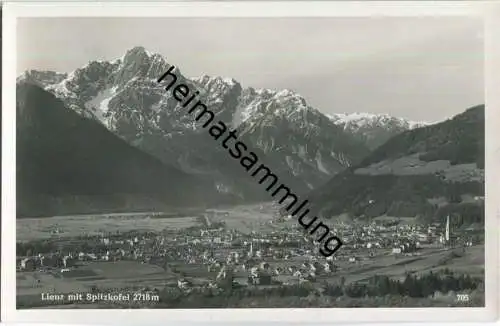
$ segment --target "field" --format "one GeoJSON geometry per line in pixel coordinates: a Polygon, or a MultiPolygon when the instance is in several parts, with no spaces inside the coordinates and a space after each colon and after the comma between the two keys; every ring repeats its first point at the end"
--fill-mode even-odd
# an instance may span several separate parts
{"type": "MultiPolygon", "coordinates": [[[[117,262],[92,262],[75,270],[74,274],[66,273],[62,275],[59,273],[50,274],[46,273],[28,272],[17,272],[17,300],[19,308],[26,307],[37,307],[41,305],[45,306],[50,303],[42,301],[42,293],[68,294],[75,293],[82,293],[84,297],[86,294],[91,292],[93,287],[96,286],[102,291],[109,290],[116,290],[120,293],[134,292],[145,287],[162,289],[165,285],[175,283],[178,277],[174,274],[163,270],[163,268],[153,265],[129,261],[119,261],[117,262]],[[37,284],[36,279],[41,281],[37,284]]],[[[89,308],[88,303],[83,306],[89,308]]]]}
{"type": "Polygon", "coordinates": [[[159,287],[163,288],[166,282],[175,280],[175,274],[164,271],[162,267],[131,261],[118,261],[116,262],[91,262],[70,272],[60,273],[17,272],[17,294],[21,299],[25,296],[36,296],[41,297],[41,293],[64,293],[89,292],[94,285],[102,289],[113,289],[137,286],[142,288],[147,286],[152,287],[159,287]],[[37,284],[36,279],[41,281],[37,284]]]}
{"type": "Polygon", "coordinates": [[[152,218],[152,214],[143,214],[135,213],[133,214],[126,214],[79,216],[64,216],[41,218],[29,218],[17,219],[16,223],[17,231],[16,233],[17,241],[26,241],[56,237],[70,237],[84,235],[97,235],[103,232],[114,232],[118,231],[123,232],[134,230],[141,231],[157,231],[165,229],[172,230],[177,230],[198,224],[197,217],[193,216],[182,217],[152,218]],[[58,230],[58,235],[52,232],[58,230]]]}
{"type": "MultiPolygon", "coordinates": [[[[70,237],[82,235],[96,235],[106,232],[124,232],[134,230],[141,231],[178,230],[199,224],[198,217],[194,212],[191,216],[182,215],[162,218],[154,217],[154,213],[123,213],[119,214],[87,215],[63,216],[40,218],[20,218],[16,220],[16,233],[17,241],[26,241],[58,237],[70,237]],[[57,235],[53,232],[57,230],[57,235]]],[[[244,233],[249,233],[253,231],[269,231],[268,226],[262,223],[272,219],[276,209],[268,203],[265,204],[248,205],[206,210],[210,222],[222,221],[226,222],[228,228],[238,230],[244,233]]]]}
{"type": "Polygon", "coordinates": [[[237,206],[225,208],[206,210],[213,217],[209,218],[213,221],[224,221],[229,229],[237,230],[240,232],[248,234],[252,231],[258,232],[261,231],[269,232],[269,225],[264,224],[272,219],[277,210],[269,203],[263,203],[265,204],[247,205],[237,206]]]}
{"type": "Polygon", "coordinates": [[[388,252],[383,253],[369,260],[352,263],[346,262],[339,264],[340,269],[338,273],[335,273],[335,278],[345,277],[347,282],[351,282],[364,280],[376,275],[385,275],[397,279],[404,279],[406,272],[419,275],[427,273],[431,271],[435,272],[447,268],[456,273],[466,273],[472,276],[484,277],[483,273],[484,265],[484,245],[467,248],[464,253],[459,250],[425,249],[421,250],[418,256],[411,256],[398,258],[388,252]]]}
{"type": "Polygon", "coordinates": [[[413,225],[417,224],[417,219],[414,217],[393,217],[384,215],[375,218],[372,220],[379,222],[398,222],[400,226],[401,225],[413,225]]]}

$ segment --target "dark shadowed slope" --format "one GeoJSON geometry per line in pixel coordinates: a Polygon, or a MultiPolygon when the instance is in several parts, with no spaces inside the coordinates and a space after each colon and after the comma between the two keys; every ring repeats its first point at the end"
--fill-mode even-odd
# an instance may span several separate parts
{"type": "Polygon", "coordinates": [[[85,118],[66,108],[61,101],[51,94],[32,84],[22,83],[17,86],[17,170],[18,216],[44,215],[132,210],[153,210],[160,209],[173,205],[194,205],[200,203],[205,185],[195,178],[169,166],[131,146],[110,132],[98,122],[85,118]]]}
{"type": "Polygon", "coordinates": [[[484,106],[480,105],[469,109],[453,118],[441,123],[405,132],[392,138],[357,165],[332,178],[329,182],[311,193],[310,200],[321,215],[329,217],[345,213],[354,218],[366,218],[384,215],[400,217],[409,217],[416,216],[432,220],[440,219],[449,214],[454,214],[462,217],[455,219],[463,224],[483,222],[484,192],[484,106]]]}

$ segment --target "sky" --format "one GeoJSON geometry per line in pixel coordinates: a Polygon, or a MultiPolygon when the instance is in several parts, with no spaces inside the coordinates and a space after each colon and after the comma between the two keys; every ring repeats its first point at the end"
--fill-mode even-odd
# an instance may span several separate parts
{"type": "Polygon", "coordinates": [[[457,114],[472,106],[484,103],[483,40],[483,26],[480,18],[466,17],[435,17],[271,18],[25,18],[17,20],[17,74],[29,69],[51,70],[68,73],[94,60],[112,60],[120,57],[133,46],[144,46],[148,51],[162,54],[170,64],[177,66],[186,77],[195,77],[203,74],[235,78],[244,87],[280,89],[290,89],[302,95],[310,105],[324,113],[349,113],[358,112],[385,113],[417,121],[437,122],[457,114]]]}

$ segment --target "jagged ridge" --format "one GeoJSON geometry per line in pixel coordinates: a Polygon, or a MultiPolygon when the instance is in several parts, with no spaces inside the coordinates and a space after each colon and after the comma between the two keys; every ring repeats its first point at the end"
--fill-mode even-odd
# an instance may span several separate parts
{"type": "MultiPolygon", "coordinates": [[[[69,74],[62,80],[38,77],[38,82],[65,102],[67,106],[80,114],[100,121],[111,131],[135,146],[187,172],[211,177],[215,187],[238,195],[242,198],[262,196],[262,191],[250,185],[255,181],[243,179],[238,167],[220,158],[220,149],[203,134],[202,130],[169,93],[165,93],[155,80],[170,66],[161,55],[148,53],[143,47],[137,47],[128,51],[122,58],[109,62],[95,61],[69,74]]],[[[200,90],[200,99],[226,123],[239,129],[241,134],[251,146],[264,154],[270,167],[282,174],[283,182],[288,182],[305,189],[311,189],[330,177],[362,159],[368,152],[368,148],[360,141],[334,124],[321,113],[308,105],[303,97],[289,90],[278,91],[244,88],[234,79],[204,76],[188,80],[177,70],[178,81],[200,90]]]]}

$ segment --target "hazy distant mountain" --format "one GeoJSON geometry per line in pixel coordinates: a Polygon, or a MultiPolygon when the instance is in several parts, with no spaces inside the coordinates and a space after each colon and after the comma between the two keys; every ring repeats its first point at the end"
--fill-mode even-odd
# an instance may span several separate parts
{"type": "Polygon", "coordinates": [[[17,78],[17,82],[28,82],[39,86],[43,88],[47,87],[47,86],[59,83],[66,78],[67,78],[68,74],[66,73],[61,73],[50,71],[44,71],[30,70],[25,72],[17,78]]]}
{"type": "Polygon", "coordinates": [[[352,217],[373,217],[383,215],[403,217],[418,216],[431,219],[440,218],[448,214],[460,213],[457,218],[463,219],[463,223],[483,222],[484,170],[484,106],[477,106],[444,122],[404,132],[392,138],[369,155],[362,162],[335,176],[328,183],[310,193],[310,200],[321,215],[329,217],[345,213],[352,217]]]}
{"type": "Polygon", "coordinates": [[[416,122],[384,114],[358,113],[352,113],[350,114],[331,114],[327,115],[331,120],[335,124],[341,127],[347,132],[351,134],[356,138],[365,143],[370,149],[374,149],[384,143],[392,137],[404,131],[422,127],[431,124],[424,122],[416,122]]]}
{"type": "MultiPolygon", "coordinates": [[[[161,55],[150,53],[140,46],[127,51],[123,57],[110,62],[94,61],[66,75],[49,72],[30,72],[20,76],[20,80],[26,79],[35,80],[64,101],[66,105],[83,116],[92,117],[129,143],[186,172],[201,175],[211,179],[216,190],[221,193],[231,193],[243,199],[269,197],[237,162],[228,157],[227,151],[214,141],[183,107],[155,81],[171,66],[161,55]]],[[[325,180],[362,159],[369,151],[364,143],[334,124],[324,115],[308,105],[301,96],[291,91],[258,90],[251,88],[244,89],[237,81],[227,78],[203,76],[187,80],[177,68],[178,81],[200,91],[200,98],[224,122],[239,129],[241,138],[245,139],[249,148],[260,154],[260,158],[278,174],[282,182],[306,191],[320,184],[325,180]]]]}
{"type": "Polygon", "coordinates": [[[197,205],[211,200],[209,184],[170,166],[131,146],[111,133],[100,124],[93,120],[85,118],[66,108],[60,100],[37,86],[21,82],[17,87],[17,172],[18,216],[44,215],[112,211],[152,210],[181,205],[197,205]]]}

